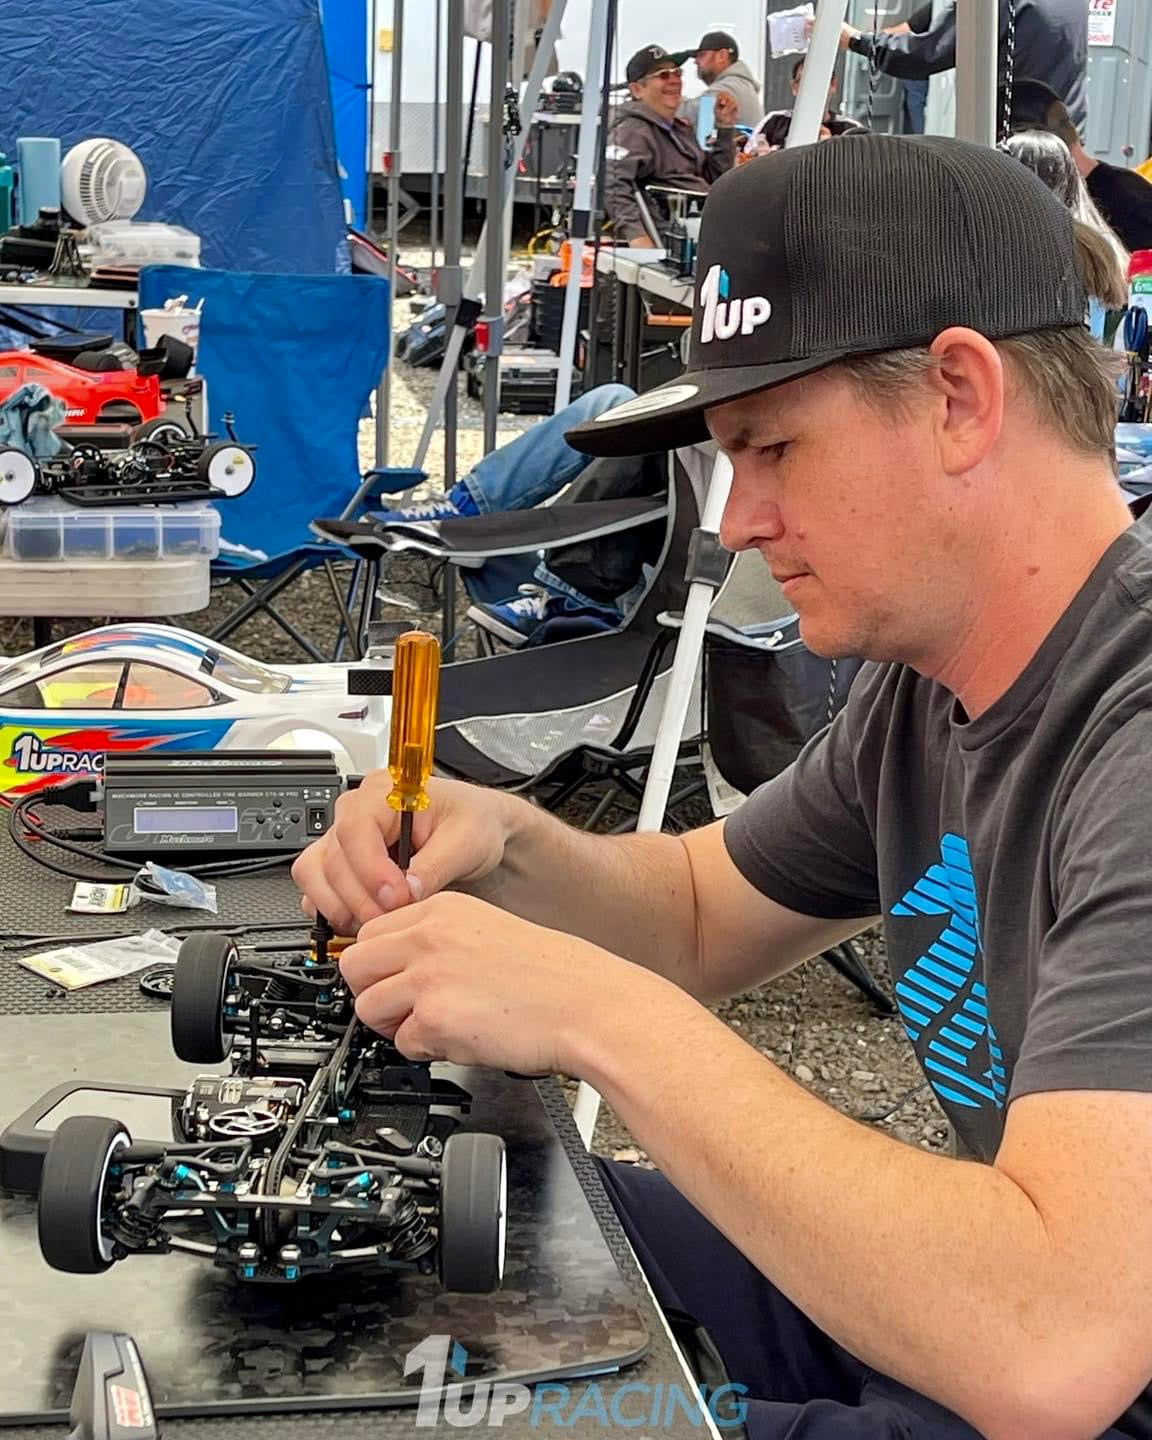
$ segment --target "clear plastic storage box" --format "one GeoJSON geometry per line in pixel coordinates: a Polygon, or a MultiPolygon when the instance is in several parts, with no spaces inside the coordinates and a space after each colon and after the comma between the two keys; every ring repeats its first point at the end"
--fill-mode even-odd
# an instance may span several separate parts
{"type": "Polygon", "coordinates": [[[220,514],[211,504],[90,508],[76,507],[57,497],[33,497],[20,505],[0,512],[0,523],[4,530],[3,552],[6,558],[19,561],[60,561],[129,560],[215,558],[219,549],[220,514]]]}

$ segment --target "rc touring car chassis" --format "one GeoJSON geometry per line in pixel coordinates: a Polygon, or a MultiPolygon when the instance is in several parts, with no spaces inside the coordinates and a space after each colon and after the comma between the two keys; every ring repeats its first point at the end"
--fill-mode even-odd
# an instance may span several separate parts
{"type": "Polygon", "coordinates": [[[507,1189],[505,1146],[499,1136],[456,1129],[471,1100],[466,1091],[403,1055],[355,1019],[352,998],[339,973],[337,946],[321,923],[307,953],[242,959],[230,937],[210,932],[185,939],[176,966],[171,1005],[172,1043],[179,1059],[208,1065],[230,1058],[230,1074],[197,1075],[173,1110],[174,1144],[137,1143],[114,1117],[73,1116],[60,1123],[46,1154],[40,1183],[38,1229],[42,1254],[54,1268],[73,1273],[97,1273],[130,1255],[180,1251],[202,1257],[248,1281],[287,1282],[344,1269],[436,1271],[447,1290],[482,1293],[498,1289],[503,1275],[507,1189]]]}
{"type": "Polygon", "coordinates": [[[18,506],[34,494],[57,495],[78,506],[134,505],[234,498],[246,493],[256,476],[252,448],[210,436],[187,436],[172,425],[122,451],[104,450],[92,444],[80,444],[52,459],[34,460],[19,449],[0,448],[0,507],[18,506]]]}

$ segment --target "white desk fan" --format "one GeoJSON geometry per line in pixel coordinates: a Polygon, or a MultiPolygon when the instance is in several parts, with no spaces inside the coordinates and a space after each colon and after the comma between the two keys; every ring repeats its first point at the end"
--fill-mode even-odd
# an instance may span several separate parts
{"type": "Polygon", "coordinates": [[[61,164],[61,199],[63,207],[78,225],[89,226],[113,220],[130,220],[136,215],[143,203],[147,190],[147,175],[141,160],[131,148],[116,140],[97,138],[80,142],[69,151],[61,164]]]}

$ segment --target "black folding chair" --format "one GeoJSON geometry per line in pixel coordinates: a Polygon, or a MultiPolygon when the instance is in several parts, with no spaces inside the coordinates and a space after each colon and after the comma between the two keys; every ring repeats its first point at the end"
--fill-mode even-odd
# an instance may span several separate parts
{"type": "MultiPolygon", "coordinates": [[[[615,799],[640,799],[671,661],[672,633],[658,623],[660,613],[684,605],[688,546],[699,515],[698,493],[711,465],[707,455],[690,450],[667,456],[669,487],[666,495],[557,504],[541,509],[388,527],[317,520],[314,532],[353,550],[377,573],[391,555],[413,550],[458,567],[477,566],[498,557],[556,551],[655,526],[664,535],[642,599],[615,630],[444,665],[441,674],[436,764],[443,772],[483,784],[528,792],[553,809],[586,787],[602,792],[591,822],[596,824],[615,799]]],[[[699,757],[699,734],[686,737],[684,759],[699,757]]],[[[698,779],[675,802],[703,789],[698,779]]]]}

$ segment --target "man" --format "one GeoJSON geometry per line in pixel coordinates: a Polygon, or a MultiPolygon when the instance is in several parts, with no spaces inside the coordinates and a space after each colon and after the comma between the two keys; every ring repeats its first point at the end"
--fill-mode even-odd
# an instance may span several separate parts
{"type": "Polygon", "coordinates": [[[1107,163],[1088,154],[1067,108],[1050,87],[1035,81],[1021,81],[1013,87],[1011,122],[1013,130],[1042,129],[1055,134],[1067,145],[1091,197],[1105,220],[1129,251],[1152,248],[1152,185],[1135,171],[1107,163]]]}
{"type": "Polygon", "coordinates": [[[733,1381],[749,1386],[750,1440],[1067,1440],[1152,1436],[1152,981],[1147,843],[1152,735],[1152,534],[1134,527],[1113,476],[1114,393],[1108,360],[1086,333],[1080,245],[1095,242],[1031,172],[997,151],[937,137],[866,136],[798,147],[724,177],[705,206],[689,371],[569,437],[597,454],[682,445],[711,432],[734,466],[722,541],[762,552],[815,653],[869,658],[837,720],[729,819],[683,836],[594,837],[516,798],[440,781],[415,826],[417,852],[405,877],[387,853],[399,830],[383,773],[340,800],[334,829],[295,866],[307,899],[359,938],[341,960],[362,1020],[394,1036],[403,1053],[529,1072],[573,1073],[595,1086],[661,1171],[606,1165],[602,1170],[658,1297],[708,1327],[733,1381]],[[899,1013],[922,1069],[972,1161],[916,1150],[831,1110],[717,1020],[702,1003],[758,984],[883,918],[899,1013]]]}
{"type": "MultiPolygon", "coordinates": [[[[764,153],[783,148],[791,125],[792,110],[777,110],[769,113],[761,119],[745,147],[749,154],[764,153]]],[[[838,97],[838,77],[833,73],[830,83],[820,138],[829,138],[842,135],[867,133],[867,128],[860,122],[840,114],[837,107],[838,97]]],[[[804,67],[804,58],[794,61],[791,74],[791,89],[794,97],[798,95],[804,67]]]]}
{"type": "Polygon", "coordinates": [[[759,83],[745,62],[740,60],[737,42],[731,35],[721,31],[709,31],[703,35],[696,49],[687,53],[694,58],[699,77],[708,87],[704,93],[712,95],[730,94],[736,103],[736,124],[754,126],[763,114],[759,83]]]}
{"type": "MultiPolygon", "coordinates": [[[[1087,31],[1089,0],[1015,0],[1015,52],[1013,68],[1015,75],[1043,80],[1064,100],[1077,126],[1082,127],[1086,120],[1087,31]]],[[[901,78],[920,79],[954,68],[956,52],[956,0],[951,0],[922,33],[894,34],[863,32],[846,23],[842,26],[841,47],[871,60],[881,71],[901,78]]],[[[1008,0],[1000,0],[1001,67],[1009,24],[1008,0]]]]}
{"type": "MultiPolygon", "coordinates": [[[[904,133],[923,134],[926,129],[926,110],[929,91],[929,78],[919,79],[906,78],[902,81],[904,124],[904,133]]],[[[931,25],[934,7],[930,0],[910,14],[907,20],[895,26],[885,27],[883,33],[889,35],[924,34],[931,25]]]]}
{"type": "Polygon", "coordinates": [[[646,186],[655,185],[707,193],[712,183],[735,163],[735,133],[736,103],[730,94],[718,93],[716,100],[716,148],[707,152],[697,142],[692,124],[676,115],[682,100],[681,58],[656,45],[648,45],[632,56],[625,67],[631,101],[612,125],[606,148],[605,208],[615,233],[633,246],[652,249],[658,242],[645,218],[645,210],[659,212],[659,201],[642,196],[646,186]]]}

